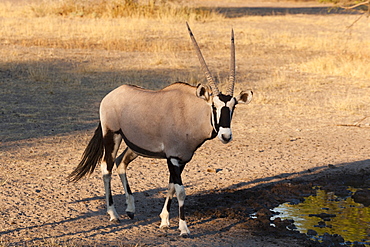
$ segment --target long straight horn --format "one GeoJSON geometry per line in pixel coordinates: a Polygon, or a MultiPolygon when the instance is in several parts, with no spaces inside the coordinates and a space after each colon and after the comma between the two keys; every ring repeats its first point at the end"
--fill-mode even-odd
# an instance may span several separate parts
{"type": "Polygon", "coordinates": [[[229,95],[233,96],[235,80],[235,51],[234,36],[234,32],[232,28],[231,37],[231,44],[230,48],[231,52],[230,65],[229,84],[229,87],[227,91],[227,95],[229,95]]]}
{"type": "Polygon", "coordinates": [[[187,27],[192,41],[197,55],[201,65],[201,67],[206,76],[207,80],[208,83],[211,88],[214,95],[218,95],[220,94],[219,90],[216,85],[207,66],[203,56],[198,45],[192,32],[187,22],[186,23],[187,27]]]}

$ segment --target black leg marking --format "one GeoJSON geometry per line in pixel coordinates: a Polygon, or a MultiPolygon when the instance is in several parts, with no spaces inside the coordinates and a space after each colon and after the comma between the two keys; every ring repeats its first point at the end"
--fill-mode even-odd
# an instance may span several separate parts
{"type": "Polygon", "coordinates": [[[190,234],[190,232],[185,221],[185,216],[184,203],[186,195],[185,192],[181,177],[181,174],[184,169],[186,163],[182,163],[177,159],[173,158],[169,158],[167,161],[169,170],[170,172],[170,183],[174,184],[175,191],[179,205],[179,224],[180,236],[186,236],[190,234]]]}
{"type": "Polygon", "coordinates": [[[128,183],[127,184],[127,191],[126,192],[131,195],[132,195],[132,192],[128,183]]]}
{"type": "Polygon", "coordinates": [[[170,208],[172,203],[172,198],[169,198],[168,201],[167,207],[167,211],[170,212],[170,208]]]}
{"type": "Polygon", "coordinates": [[[131,149],[127,147],[124,151],[116,160],[117,170],[121,180],[126,196],[126,206],[127,204],[126,213],[130,218],[131,219],[133,219],[135,214],[135,209],[134,198],[132,194],[131,188],[130,188],[126,174],[128,164],[138,156],[138,155],[134,153],[131,149]]]}
{"type": "Polygon", "coordinates": [[[182,171],[184,170],[185,164],[179,166],[173,165],[169,158],[167,161],[168,167],[170,174],[169,184],[170,183],[175,183],[173,184],[183,185],[181,177],[182,171]]]}
{"type": "Polygon", "coordinates": [[[113,155],[114,147],[115,146],[114,139],[114,134],[112,131],[108,131],[104,137],[103,138],[104,145],[105,149],[105,154],[104,159],[107,165],[107,170],[111,173],[113,168],[114,162],[112,155],[113,155]]]}
{"type": "MultiPolygon", "coordinates": [[[[114,164],[112,155],[114,148],[115,144],[114,143],[114,134],[112,131],[108,131],[104,137],[103,138],[105,150],[105,154],[104,159],[106,163],[109,174],[109,175],[106,176],[111,176],[112,171],[113,167],[114,164]]],[[[108,205],[111,206],[113,205],[113,199],[111,191],[111,185],[109,180],[108,191],[109,189],[108,196],[108,205]]]]}
{"type": "Polygon", "coordinates": [[[112,206],[113,204],[113,199],[111,191],[109,194],[109,206],[112,206]]]}
{"type": "Polygon", "coordinates": [[[179,215],[180,219],[185,221],[185,212],[184,205],[180,207],[179,210],[179,215]]]}

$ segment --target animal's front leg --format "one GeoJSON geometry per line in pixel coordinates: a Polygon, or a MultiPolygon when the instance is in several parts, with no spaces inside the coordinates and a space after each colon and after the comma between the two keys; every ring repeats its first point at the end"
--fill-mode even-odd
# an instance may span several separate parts
{"type": "Polygon", "coordinates": [[[173,196],[175,193],[175,187],[174,183],[169,183],[167,196],[162,211],[160,215],[161,221],[160,228],[169,228],[170,224],[169,219],[169,213],[173,196]]]}
{"type": "Polygon", "coordinates": [[[179,208],[179,224],[180,236],[185,236],[190,234],[190,232],[187,226],[185,219],[184,203],[185,199],[186,196],[184,187],[183,185],[175,184],[176,195],[178,200],[179,208]]]}
{"type": "Polygon", "coordinates": [[[187,226],[185,219],[184,203],[185,199],[186,196],[184,187],[182,183],[181,174],[185,166],[185,164],[183,164],[179,163],[179,160],[174,158],[170,158],[167,162],[170,173],[170,184],[173,183],[175,191],[179,206],[179,224],[180,236],[186,236],[190,234],[190,232],[187,226]]]}

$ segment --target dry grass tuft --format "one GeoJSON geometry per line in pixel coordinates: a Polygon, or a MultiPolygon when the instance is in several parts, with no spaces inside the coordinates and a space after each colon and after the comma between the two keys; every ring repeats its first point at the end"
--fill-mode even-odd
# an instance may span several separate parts
{"type": "Polygon", "coordinates": [[[219,18],[221,15],[209,10],[192,7],[188,5],[181,5],[175,1],[167,0],[156,1],[152,0],[80,0],[33,0],[26,6],[19,6],[6,2],[1,4],[0,15],[7,16],[13,15],[33,17],[68,17],[72,18],[76,17],[83,18],[139,18],[162,19],[182,19],[202,21],[210,19],[219,18]]]}
{"type": "MultiPolygon", "coordinates": [[[[302,71],[307,72],[320,74],[324,75],[339,76],[347,77],[364,78],[370,79],[370,72],[368,64],[370,63],[370,57],[363,56],[362,51],[360,51],[353,54],[346,54],[346,53],[334,55],[329,54],[319,57],[313,59],[303,63],[300,66],[302,71]]],[[[361,50],[363,48],[358,48],[361,50]]],[[[364,55],[369,55],[368,53],[364,55]]]]}

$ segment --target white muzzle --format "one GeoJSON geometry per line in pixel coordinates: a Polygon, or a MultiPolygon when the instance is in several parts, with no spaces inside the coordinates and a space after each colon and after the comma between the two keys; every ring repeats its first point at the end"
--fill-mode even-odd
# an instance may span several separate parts
{"type": "Polygon", "coordinates": [[[231,141],[232,139],[232,133],[230,128],[228,128],[220,127],[218,133],[218,137],[221,141],[221,142],[225,144],[231,141]]]}

